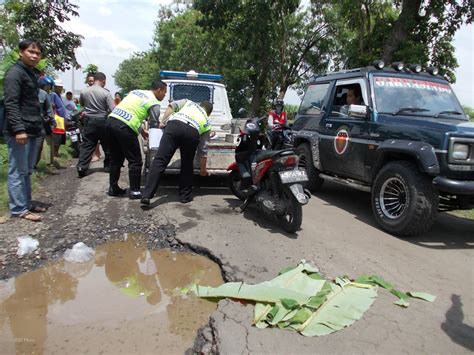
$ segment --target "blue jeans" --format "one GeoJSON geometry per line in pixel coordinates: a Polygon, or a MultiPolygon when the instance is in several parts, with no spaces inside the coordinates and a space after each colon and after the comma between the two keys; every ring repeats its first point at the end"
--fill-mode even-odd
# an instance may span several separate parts
{"type": "Polygon", "coordinates": [[[14,136],[8,136],[6,137],[8,148],[9,159],[8,182],[9,205],[12,216],[18,216],[28,211],[31,207],[31,176],[37,156],[37,137],[28,137],[26,145],[18,144],[16,141],[14,136]]]}

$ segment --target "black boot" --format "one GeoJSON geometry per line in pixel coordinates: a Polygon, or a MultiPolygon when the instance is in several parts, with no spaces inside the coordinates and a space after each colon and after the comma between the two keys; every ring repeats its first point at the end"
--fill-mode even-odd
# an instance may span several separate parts
{"type": "Polygon", "coordinates": [[[126,194],[126,189],[124,189],[120,188],[117,184],[117,186],[109,186],[108,195],[111,196],[122,196],[126,194]]]}

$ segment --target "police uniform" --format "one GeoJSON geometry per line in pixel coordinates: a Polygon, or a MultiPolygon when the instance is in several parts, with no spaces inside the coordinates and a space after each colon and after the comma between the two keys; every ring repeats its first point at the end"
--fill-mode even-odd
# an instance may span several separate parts
{"type": "Polygon", "coordinates": [[[82,132],[82,136],[83,140],[80,147],[80,152],[77,167],[79,177],[85,176],[91,161],[93,153],[99,141],[104,151],[105,156],[104,161],[104,168],[109,168],[110,160],[110,151],[106,136],[106,132],[105,128],[107,116],[113,109],[113,98],[109,91],[99,85],[93,85],[83,90],[80,96],[80,101],[81,105],[84,109],[85,126],[82,132]]]}
{"type": "MultiPolygon", "coordinates": [[[[154,119],[158,120],[160,103],[156,98],[152,91],[144,90],[134,90],[129,93],[113,110],[110,114],[106,126],[109,140],[111,156],[110,171],[110,188],[118,191],[118,182],[120,175],[120,171],[125,158],[129,161],[129,176],[131,195],[139,193],[141,176],[142,160],[140,145],[137,137],[142,123],[148,116],[154,113],[154,119]]],[[[110,195],[114,192],[109,190],[110,195]]]]}
{"type": "Polygon", "coordinates": [[[152,163],[147,178],[146,184],[142,194],[142,204],[148,204],[150,199],[153,197],[158,187],[160,178],[169,163],[175,152],[179,147],[181,160],[181,169],[179,177],[179,194],[181,202],[185,203],[192,200],[192,191],[193,163],[196,150],[200,142],[208,141],[211,128],[205,109],[198,104],[190,100],[180,100],[170,105],[178,112],[173,113],[167,123],[162,136],[158,150],[152,163]]]}

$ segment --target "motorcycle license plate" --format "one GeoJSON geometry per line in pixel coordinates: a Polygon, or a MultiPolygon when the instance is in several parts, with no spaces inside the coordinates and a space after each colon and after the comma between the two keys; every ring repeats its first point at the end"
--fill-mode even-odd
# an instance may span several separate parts
{"type": "Polygon", "coordinates": [[[287,183],[304,182],[309,180],[307,175],[306,170],[288,170],[290,171],[285,171],[279,172],[279,173],[282,183],[287,184],[287,183]]]}
{"type": "Polygon", "coordinates": [[[77,142],[78,140],[78,136],[76,134],[72,134],[70,138],[71,138],[71,142],[77,142]]]}

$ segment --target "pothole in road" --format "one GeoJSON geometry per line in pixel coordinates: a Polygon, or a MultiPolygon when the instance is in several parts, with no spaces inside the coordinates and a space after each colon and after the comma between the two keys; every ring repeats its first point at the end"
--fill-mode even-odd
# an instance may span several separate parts
{"type": "Polygon", "coordinates": [[[0,341],[2,352],[9,353],[85,353],[89,351],[96,353],[182,353],[192,346],[198,329],[208,323],[210,314],[216,309],[216,304],[190,295],[184,296],[179,292],[181,288],[193,283],[216,286],[223,283],[220,266],[206,257],[184,252],[175,252],[168,249],[147,250],[145,240],[138,235],[130,236],[125,241],[111,242],[97,247],[95,256],[89,263],[75,264],[62,261],[19,276],[0,283],[0,341]]]}

